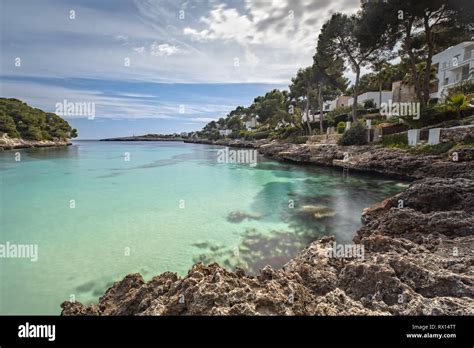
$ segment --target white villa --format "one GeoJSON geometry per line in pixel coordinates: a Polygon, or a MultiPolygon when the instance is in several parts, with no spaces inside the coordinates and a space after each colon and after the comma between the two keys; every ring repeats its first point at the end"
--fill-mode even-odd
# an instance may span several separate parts
{"type": "Polygon", "coordinates": [[[228,129],[221,129],[223,130],[219,130],[219,135],[222,136],[227,136],[231,134],[232,132],[232,130],[228,129]]]}
{"type": "Polygon", "coordinates": [[[302,120],[303,122],[307,122],[309,120],[310,122],[314,122],[319,121],[319,114],[316,115],[311,112],[312,111],[306,112],[308,111],[302,111],[302,120]],[[309,118],[308,116],[309,113],[309,118]]]}
{"type": "Polygon", "coordinates": [[[465,80],[474,80],[474,41],[467,41],[451,47],[433,56],[432,61],[432,65],[436,68],[437,74],[437,78],[431,82],[432,86],[430,97],[443,99],[446,90],[458,83],[465,80]]]}
{"type": "MultiPolygon", "coordinates": [[[[373,100],[374,103],[376,108],[380,107],[379,103],[380,95],[378,91],[370,91],[372,92],[367,92],[359,95],[357,101],[357,103],[362,104],[366,101],[371,100],[373,100]]],[[[388,103],[388,101],[392,99],[393,93],[392,95],[392,91],[382,91],[382,95],[381,102],[384,103],[388,103]]],[[[348,105],[352,105],[353,101],[353,100],[352,96],[348,101],[348,105]]]]}
{"type": "MultiPolygon", "coordinates": [[[[323,112],[328,112],[333,110],[339,107],[348,106],[352,106],[353,101],[353,97],[343,95],[338,97],[331,101],[328,101],[323,104],[323,112]]],[[[376,108],[380,107],[379,102],[380,96],[378,91],[371,91],[373,92],[368,92],[358,95],[358,103],[362,104],[366,101],[373,100],[376,108]]],[[[388,101],[392,99],[393,94],[392,91],[382,91],[382,103],[388,103],[388,101]]],[[[310,119],[315,120],[311,116],[310,119]]]]}
{"type": "Polygon", "coordinates": [[[245,126],[247,130],[250,130],[257,127],[259,124],[258,120],[257,122],[257,117],[253,116],[247,121],[245,121],[245,126]]]}

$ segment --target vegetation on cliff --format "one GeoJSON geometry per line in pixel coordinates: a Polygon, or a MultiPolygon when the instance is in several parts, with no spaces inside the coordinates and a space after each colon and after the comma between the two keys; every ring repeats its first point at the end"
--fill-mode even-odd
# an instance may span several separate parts
{"type": "Polygon", "coordinates": [[[68,139],[73,138],[77,136],[77,130],[72,128],[67,122],[59,116],[53,113],[45,112],[39,109],[34,108],[19,100],[12,98],[0,98],[0,135],[8,134],[9,138],[21,138],[31,140],[45,140],[68,139]]]}

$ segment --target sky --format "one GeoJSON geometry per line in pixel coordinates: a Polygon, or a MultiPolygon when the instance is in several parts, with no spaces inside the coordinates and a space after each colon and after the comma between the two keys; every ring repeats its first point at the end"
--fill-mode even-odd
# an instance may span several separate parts
{"type": "MultiPolygon", "coordinates": [[[[199,130],[208,122],[224,116],[238,105],[250,105],[254,98],[274,88],[287,88],[298,69],[311,64],[321,26],[335,12],[354,13],[360,6],[360,0],[233,0],[223,1],[186,0],[0,0],[1,37],[0,68],[0,96],[20,99],[32,106],[51,112],[58,112],[58,104],[85,103],[94,106],[94,116],[74,112],[62,116],[74,127],[78,129],[79,139],[91,139],[152,133],[168,133],[199,130]]],[[[352,73],[347,71],[346,76],[351,78],[352,73]]]]}

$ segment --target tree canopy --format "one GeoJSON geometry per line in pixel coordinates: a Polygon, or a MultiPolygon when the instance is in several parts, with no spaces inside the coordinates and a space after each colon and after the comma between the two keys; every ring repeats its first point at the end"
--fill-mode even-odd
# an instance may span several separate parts
{"type": "Polygon", "coordinates": [[[10,138],[21,138],[31,140],[43,140],[66,139],[77,137],[77,130],[72,128],[64,119],[53,113],[48,113],[36,108],[31,107],[25,103],[17,99],[11,98],[0,98],[0,135],[7,133],[10,138]]]}
{"type": "Polygon", "coordinates": [[[352,15],[334,13],[329,20],[324,23],[319,34],[312,66],[298,69],[289,86],[289,91],[272,90],[264,95],[256,97],[251,105],[247,107],[240,106],[218,121],[206,125],[204,130],[226,128],[236,130],[241,122],[257,116],[262,128],[272,127],[282,121],[290,122],[312,134],[311,123],[306,117],[306,125],[302,125],[302,113],[308,114],[320,110],[320,131],[323,132],[323,118],[322,105],[325,101],[332,100],[340,94],[353,94],[352,119],[357,122],[358,95],[370,91],[379,91],[378,104],[382,102],[382,90],[390,90],[394,81],[402,81],[406,84],[414,85],[418,100],[423,108],[427,107],[430,95],[430,83],[435,77],[432,62],[433,55],[459,43],[471,40],[474,32],[474,2],[470,0],[418,0],[414,2],[401,0],[369,1],[363,2],[358,12],[352,15]],[[343,74],[350,67],[355,74],[355,82],[348,91],[348,81],[343,74]],[[362,68],[369,68],[371,72],[361,76],[362,68]],[[392,63],[395,57],[400,58],[396,65],[392,63]]]}

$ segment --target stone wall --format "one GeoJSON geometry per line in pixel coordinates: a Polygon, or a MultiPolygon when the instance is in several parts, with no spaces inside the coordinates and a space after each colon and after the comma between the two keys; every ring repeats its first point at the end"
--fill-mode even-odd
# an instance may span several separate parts
{"type": "Polygon", "coordinates": [[[328,134],[320,135],[314,135],[309,137],[309,142],[312,143],[318,143],[333,144],[337,144],[339,139],[342,137],[342,134],[333,133],[333,134],[326,135],[328,134]]]}
{"type": "Polygon", "coordinates": [[[392,94],[393,102],[415,102],[416,100],[416,95],[415,91],[414,86],[403,84],[401,80],[396,82],[392,83],[392,94]]]}
{"type": "Polygon", "coordinates": [[[474,125],[470,125],[468,126],[462,126],[450,128],[442,129],[440,135],[440,142],[453,142],[458,143],[463,141],[467,138],[470,137],[474,137],[474,125]]]}

